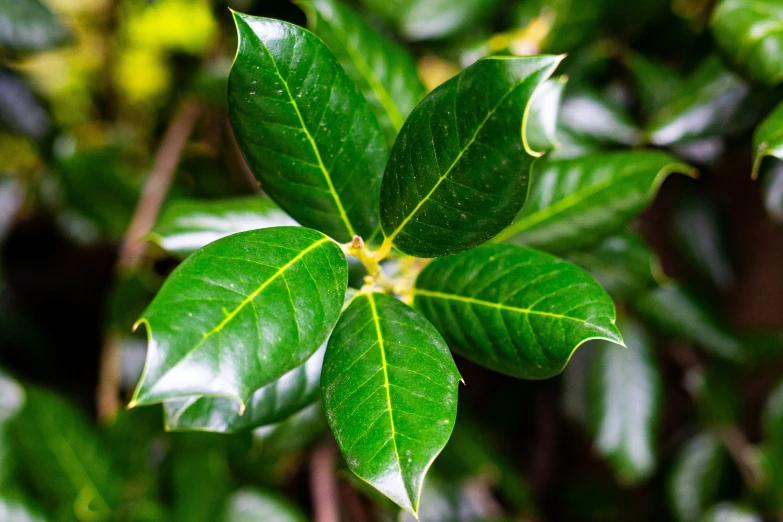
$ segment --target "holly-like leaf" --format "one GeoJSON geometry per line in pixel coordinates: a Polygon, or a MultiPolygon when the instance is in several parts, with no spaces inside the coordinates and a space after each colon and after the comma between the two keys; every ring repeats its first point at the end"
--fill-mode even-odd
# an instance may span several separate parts
{"type": "Polygon", "coordinates": [[[13,0],[1,2],[0,7],[0,49],[22,52],[39,51],[61,46],[69,41],[71,36],[69,29],[58,20],[48,7],[38,0],[13,0]]]}
{"type": "Polygon", "coordinates": [[[245,410],[241,413],[239,404],[229,399],[210,397],[191,397],[165,401],[166,429],[170,431],[193,430],[223,432],[233,432],[281,422],[288,417],[320,399],[320,374],[325,350],[324,346],[318,350],[302,365],[292,370],[276,380],[255,391],[246,406],[245,410]]]}
{"type": "Polygon", "coordinates": [[[392,22],[405,37],[410,40],[427,40],[445,37],[482,20],[499,4],[499,0],[476,0],[455,2],[450,0],[362,0],[367,7],[392,22]]]}
{"type": "Polygon", "coordinates": [[[109,456],[100,442],[86,415],[72,404],[50,392],[30,387],[26,389],[27,399],[25,407],[14,424],[14,448],[25,480],[29,482],[50,511],[68,514],[63,520],[71,520],[75,509],[80,520],[110,520],[112,511],[117,506],[120,485],[109,456]]]}
{"type": "Polygon", "coordinates": [[[594,36],[602,21],[607,4],[606,0],[592,0],[588,2],[581,2],[577,0],[534,0],[514,3],[512,15],[513,27],[520,28],[526,28],[535,27],[545,29],[540,44],[541,51],[555,53],[567,53],[578,49],[586,44],[594,36]]]}
{"type": "Polygon", "coordinates": [[[448,441],[456,419],[457,389],[460,376],[446,344],[433,326],[412,309],[393,297],[384,294],[364,293],[356,296],[341,317],[329,341],[322,372],[322,394],[328,421],[350,469],[406,510],[417,513],[422,484],[427,470],[448,441]]]}
{"type": "Polygon", "coordinates": [[[277,423],[259,427],[253,430],[253,440],[262,453],[266,455],[278,455],[302,449],[317,440],[328,428],[323,409],[322,403],[318,401],[308,406],[284,420],[277,423]]]}
{"type": "Polygon", "coordinates": [[[716,43],[730,62],[744,73],[752,81],[769,85],[776,85],[783,82],[783,31],[781,31],[781,20],[783,20],[783,4],[778,0],[722,0],[717,5],[713,13],[711,24],[716,43]]]}
{"type": "Polygon", "coordinates": [[[383,179],[381,190],[381,222],[385,237],[404,253],[420,257],[444,256],[470,249],[488,240],[509,224],[524,203],[528,191],[529,171],[536,154],[528,148],[525,125],[534,92],[553,72],[562,57],[540,56],[523,58],[491,57],[482,59],[433,91],[413,111],[403,127],[393,149],[383,179]]]}
{"type": "Polygon", "coordinates": [[[640,53],[629,51],[623,57],[624,63],[632,77],[643,109],[646,113],[651,114],[661,110],[675,96],[683,80],[675,71],[663,64],[659,63],[640,53]]]}
{"type": "Polygon", "coordinates": [[[306,518],[297,507],[279,496],[260,491],[248,489],[242,489],[233,493],[228,500],[223,518],[223,522],[306,522],[306,518]]]}
{"type": "Polygon", "coordinates": [[[378,189],[388,153],[383,134],[370,106],[324,43],[312,33],[289,23],[234,13],[239,36],[239,49],[229,77],[228,101],[231,123],[241,149],[264,190],[300,224],[322,231],[340,241],[348,241],[356,234],[369,238],[377,228],[378,189]]]}
{"type": "Polygon", "coordinates": [[[185,257],[212,242],[235,233],[272,227],[297,225],[295,221],[268,199],[253,197],[219,200],[176,200],[166,207],[148,237],[162,248],[181,257],[185,257]]]}
{"type": "Polygon", "coordinates": [[[657,257],[639,235],[630,231],[623,231],[617,234],[607,237],[591,247],[581,250],[568,252],[567,258],[589,272],[613,298],[623,300],[645,290],[653,288],[659,280],[663,278],[657,257]]]}
{"type": "Polygon", "coordinates": [[[255,391],[304,363],[326,339],[337,320],[343,304],[347,282],[347,264],[341,249],[331,239],[316,231],[302,227],[277,227],[236,234],[214,242],[186,259],[168,278],[139,321],[146,325],[149,341],[146,366],[130,405],[149,404],[169,399],[200,395],[229,398],[239,402],[242,410],[255,391]]]}
{"type": "Polygon", "coordinates": [[[530,196],[514,223],[494,238],[495,242],[507,240],[515,244],[531,246],[554,252],[558,252],[591,245],[619,229],[640,212],[651,202],[665,178],[675,172],[694,174],[695,170],[662,152],[620,152],[593,155],[581,158],[548,162],[535,171],[530,196]]]}
{"type": "Polygon", "coordinates": [[[615,324],[615,307],[606,292],[583,270],[568,262],[535,250],[509,245],[486,245],[465,253],[433,261],[419,274],[414,291],[414,304],[439,330],[453,350],[471,360],[499,372],[525,379],[545,379],[561,373],[577,346],[590,339],[603,339],[616,343],[623,343],[615,324]]]}
{"type": "Polygon", "coordinates": [[[702,516],[717,497],[726,460],[720,441],[710,433],[701,433],[693,438],[684,445],[677,456],[668,483],[668,492],[670,505],[676,520],[680,522],[695,522],[702,516]]]}
{"type": "Polygon", "coordinates": [[[758,177],[764,159],[768,157],[772,157],[783,162],[783,103],[780,103],[757,128],[753,137],[753,145],[755,153],[755,157],[753,171],[753,176],[758,177]]]}
{"type": "Polygon", "coordinates": [[[731,360],[736,360],[742,358],[742,345],[723,325],[724,324],[706,304],[697,299],[689,292],[673,284],[666,284],[637,296],[632,303],[637,312],[649,323],[661,331],[676,338],[694,342],[718,356],[731,360]]]}
{"type": "Polygon", "coordinates": [[[388,144],[392,145],[407,116],[424,96],[425,90],[418,76],[415,62],[405,49],[388,39],[367,23],[352,9],[342,4],[340,0],[302,0],[303,5],[312,7],[315,16],[311,20],[312,29],[331,49],[346,72],[355,82],[372,107],[385,132],[388,144]]]}
{"type": "Polygon", "coordinates": [[[743,130],[747,123],[752,120],[752,112],[745,109],[750,96],[750,87],[734,73],[726,69],[718,58],[713,56],[704,61],[692,75],[685,80],[669,102],[652,116],[647,130],[649,141],[655,145],[666,146],[685,143],[712,136],[743,130]]]}
{"type": "Polygon", "coordinates": [[[606,458],[621,483],[631,485],[650,477],[656,466],[657,453],[655,436],[660,419],[662,386],[660,370],[652,352],[652,341],[639,323],[628,319],[619,325],[627,349],[608,342],[596,342],[587,347],[589,359],[586,375],[588,399],[585,403],[588,422],[593,434],[594,446],[599,454],[606,458]]]}
{"type": "Polygon", "coordinates": [[[570,133],[575,134],[602,146],[613,145],[637,145],[641,141],[642,133],[629,115],[626,108],[598,92],[585,89],[567,95],[562,105],[560,125],[570,133]]]}

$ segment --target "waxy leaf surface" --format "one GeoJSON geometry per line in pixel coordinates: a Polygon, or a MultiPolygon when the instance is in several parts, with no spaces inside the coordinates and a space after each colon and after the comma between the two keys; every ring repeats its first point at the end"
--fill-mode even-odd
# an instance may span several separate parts
{"type": "Polygon", "coordinates": [[[297,507],[278,495],[250,489],[242,489],[233,493],[228,500],[223,518],[223,522],[306,522],[307,518],[301,513],[297,507]]]}
{"type": "Polygon", "coordinates": [[[212,243],[186,259],[168,278],[139,321],[146,324],[149,342],[146,366],[131,404],[143,404],[196,395],[205,395],[229,398],[245,405],[255,391],[304,363],[326,339],[337,320],[343,304],[347,282],[347,263],[339,246],[319,232],[301,227],[277,227],[236,234],[212,243]]]}
{"type": "Polygon", "coordinates": [[[567,258],[589,272],[613,298],[623,300],[645,290],[653,288],[662,275],[657,258],[650,248],[639,235],[630,231],[623,231],[605,238],[593,246],[580,250],[567,252],[567,258]]]}
{"type": "Polygon", "coordinates": [[[713,13],[711,25],[717,43],[729,61],[744,73],[752,81],[769,85],[776,85],[783,82],[783,4],[778,0],[722,0],[717,5],[713,13]]]}
{"type": "Polygon", "coordinates": [[[278,379],[256,390],[247,404],[244,412],[240,412],[239,404],[229,399],[214,397],[190,397],[165,401],[166,429],[170,431],[191,430],[222,432],[232,432],[277,423],[320,399],[320,374],[325,350],[325,346],[318,350],[302,365],[290,371],[278,379]]]}
{"type": "Polygon", "coordinates": [[[412,309],[393,297],[383,294],[366,293],[356,296],[340,319],[329,341],[322,372],[322,396],[329,424],[350,469],[407,511],[417,513],[424,475],[448,440],[455,423],[459,374],[447,346],[434,327],[412,309]]]}
{"type": "Polygon", "coordinates": [[[535,169],[533,183],[527,202],[511,226],[494,238],[495,242],[507,240],[516,244],[527,245],[555,252],[587,246],[616,231],[645,208],[651,202],[664,179],[672,172],[694,172],[691,167],[677,162],[673,157],[661,152],[620,152],[592,155],[587,157],[549,162],[535,169]]]}
{"type": "Polygon", "coordinates": [[[265,228],[296,225],[295,221],[268,199],[252,197],[221,200],[177,200],[166,208],[148,237],[152,241],[164,249],[179,256],[184,257],[217,240],[236,233],[265,228]]]}
{"type": "Polygon", "coordinates": [[[726,462],[726,458],[720,440],[712,434],[706,432],[697,435],[687,442],[680,450],[677,456],[668,481],[668,493],[670,506],[676,520],[680,522],[695,522],[702,516],[717,498],[726,462]]]}
{"type": "Polygon", "coordinates": [[[558,148],[557,131],[563,93],[566,85],[567,78],[562,77],[555,79],[547,80],[536,93],[532,101],[525,131],[527,135],[528,144],[531,150],[542,153],[558,148]]]}
{"type": "Polygon", "coordinates": [[[562,104],[560,124],[568,133],[579,135],[599,145],[637,145],[641,139],[641,132],[629,115],[626,108],[601,93],[588,90],[582,90],[575,93],[567,95],[562,104]]]}
{"type": "Polygon", "coordinates": [[[527,145],[524,121],[535,90],[551,75],[561,58],[552,55],[526,58],[494,57],[482,59],[429,94],[413,111],[403,127],[392,150],[381,187],[381,222],[385,236],[403,253],[420,257],[437,257],[465,251],[488,240],[509,224],[524,203],[528,191],[529,171],[535,157],[527,145]]]}
{"type": "Polygon", "coordinates": [[[292,24],[234,13],[239,35],[239,49],[229,77],[228,102],[230,119],[240,147],[263,190],[300,224],[316,229],[344,242],[359,234],[367,240],[377,228],[378,190],[387,155],[387,149],[383,134],[370,106],[324,43],[312,33],[292,24]]]}
{"type": "Polygon", "coordinates": [[[331,49],[346,72],[354,81],[372,107],[385,133],[388,144],[392,145],[407,116],[424,96],[425,90],[418,76],[415,62],[405,49],[387,39],[374,28],[366,23],[355,11],[336,0],[305,0],[303,5],[312,7],[315,12],[312,29],[331,49]]]}
{"type": "Polygon", "coordinates": [[[783,103],[780,103],[767,117],[758,127],[754,133],[753,142],[755,157],[753,172],[753,176],[758,176],[763,160],[767,157],[772,157],[777,159],[783,161],[783,103]]]}
{"type": "Polygon", "coordinates": [[[619,326],[627,348],[603,341],[592,343],[586,347],[589,359],[586,375],[588,399],[585,403],[588,423],[593,434],[594,447],[609,463],[621,483],[635,484],[649,477],[655,469],[657,461],[655,436],[660,421],[662,384],[662,378],[652,350],[652,341],[639,323],[624,320],[619,326]]]}
{"type": "Polygon", "coordinates": [[[266,455],[278,455],[293,451],[302,450],[322,436],[328,429],[322,404],[319,400],[280,422],[259,427],[253,430],[253,440],[256,448],[266,455]]]}
{"type": "Polygon", "coordinates": [[[486,245],[465,253],[433,261],[418,276],[414,292],[414,304],[437,328],[454,351],[475,362],[499,372],[525,379],[545,379],[561,373],[577,346],[590,339],[603,339],[617,343],[623,343],[615,324],[615,307],[606,292],[583,270],[568,262],[535,250],[509,245],[486,245]]]}

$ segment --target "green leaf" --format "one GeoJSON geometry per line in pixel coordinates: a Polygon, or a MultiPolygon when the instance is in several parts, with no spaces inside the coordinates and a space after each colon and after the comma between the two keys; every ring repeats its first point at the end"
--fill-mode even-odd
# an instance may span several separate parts
{"type": "Polygon", "coordinates": [[[606,6],[606,0],[593,0],[586,2],[575,0],[535,0],[514,3],[513,26],[519,28],[527,27],[536,20],[539,24],[544,23],[547,31],[540,44],[542,51],[554,53],[564,53],[574,51],[585,45],[595,35],[603,17],[606,6]]]}
{"type": "Polygon", "coordinates": [[[305,362],[326,339],[337,320],[343,304],[347,282],[347,265],[340,247],[321,233],[301,227],[277,227],[236,234],[214,242],[186,259],[168,278],[139,321],[147,326],[149,345],[145,368],[130,406],[196,395],[230,398],[240,403],[242,410],[255,391],[305,362]]]}
{"type": "Polygon", "coordinates": [[[663,64],[659,63],[640,53],[629,51],[622,58],[633,79],[642,107],[646,113],[651,114],[664,108],[677,92],[682,83],[682,79],[675,71],[663,64]]]}
{"type": "Polygon", "coordinates": [[[485,19],[495,6],[499,5],[499,0],[476,0],[455,2],[451,0],[361,0],[368,8],[394,23],[407,40],[425,40],[441,38],[455,33],[485,19]]]}
{"type": "Polygon", "coordinates": [[[649,141],[655,145],[668,146],[689,142],[702,138],[725,134],[743,128],[748,118],[746,106],[751,90],[737,75],[726,69],[718,58],[713,56],[704,61],[692,75],[685,80],[669,102],[652,116],[647,130],[649,141]]]}
{"type": "Polygon", "coordinates": [[[680,522],[693,522],[698,520],[715,500],[718,494],[726,461],[722,446],[717,438],[708,433],[701,433],[693,438],[684,445],[677,456],[668,481],[668,493],[670,505],[676,520],[680,522]]]}
{"type": "Polygon", "coordinates": [[[403,127],[392,151],[381,185],[381,223],[386,238],[406,254],[421,257],[437,257],[468,250],[488,240],[509,224],[524,203],[528,191],[529,171],[536,153],[529,149],[525,131],[528,113],[534,92],[554,71],[562,57],[541,56],[524,58],[492,57],[482,59],[433,91],[413,111],[403,127]]]}
{"type": "Polygon", "coordinates": [[[753,146],[755,153],[755,157],[753,171],[753,176],[757,178],[763,162],[766,157],[772,157],[783,162],[783,103],[780,103],[765,119],[757,128],[753,137],[753,146]]]}
{"type": "Polygon", "coordinates": [[[11,483],[16,466],[16,459],[11,445],[10,434],[10,423],[21,411],[25,401],[25,395],[24,390],[19,383],[0,370],[0,492],[11,483]]]}
{"type": "Polygon", "coordinates": [[[232,234],[258,229],[280,226],[293,226],[297,223],[269,200],[256,197],[244,197],[221,200],[176,200],[166,207],[148,237],[162,248],[181,257],[185,257],[210,243],[232,234]]]}
{"type": "Polygon", "coordinates": [[[5,522],[46,522],[47,519],[43,517],[37,508],[29,501],[16,495],[9,494],[7,491],[0,492],[0,515],[5,522]]]}
{"type": "Polygon", "coordinates": [[[24,477],[33,487],[42,501],[53,511],[67,514],[73,513],[81,520],[110,520],[112,511],[116,506],[119,495],[118,478],[112,468],[110,458],[105,451],[85,414],[70,403],[50,392],[28,386],[26,406],[14,424],[14,444],[24,477]]]}
{"type": "Polygon", "coordinates": [[[783,4],[778,0],[721,0],[713,12],[711,24],[716,43],[730,62],[744,73],[750,80],[772,86],[783,82],[783,31],[781,31],[781,20],[783,20],[783,4]]]}
{"type": "Polygon", "coordinates": [[[317,401],[320,397],[320,375],[325,346],[318,350],[302,365],[292,370],[276,380],[255,391],[246,406],[245,410],[241,414],[239,404],[229,399],[197,396],[164,401],[167,431],[194,430],[224,432],[235,432],[245,429],[277,423],[317,401]]]}
{"type": "Polygon", "coordinates": [[[558,147],[557,132],[558,121],[563,93],[567,80],[565,76],[544,82],[536,93],[532,101],[526,129],[528,144],[531,150],[539,152],[546,152],[558,147]]]}
{"type": "Polygon", "coordinates": [[[722,502],[708,511],[700,520],[700,522],[762,522],[763,518],[753,511],[746,507],[727,502],[722,502]]]}
{"type": "Polygon", "coordinates": [[[328,428],[323,409],[322,403],[318,401],[294,414],[283,421],[273,424],[259,427],[253,430],[253,438],[256,444],[265,455],[278,455],[302,449],[317,440],[328,428]]]}
{"type": "Polygon", "coordinates": [[[697,299],[689,292],[673,284],[667,284],[640,295],[632,303],[635,309],[647,322],[666,334],[676,338],[694,342],[716,355],[729,360],[735,360],[741,357],[742,347],[740,343],[723,325],[724,324],[708,306],[697,299]]]}
{"type": "Polygon", "coordinates": [[[13,0],[0,3],[0,50],[5,50],[23,52],[40,51],[60,46],[68,42],[71,37],[70,32],[46,6],[38,0],[13,0]]]}
{"type": "Polygon", "coordinates": [[[606,458],[621,483],[631,485],[649,478],[655,469],[657,460],[657,451],[655,438],[661,415],[662,379],[659,366],[652,351],[652,341],[640,323],[629,320],[620,324],[620,330],[628,349],[606,342],[593,342],[587,348],[589,358],[586,380],[588,398],[586,402],[587,418],[593,435],[594,447],[599,454],[606,458]]]}
{"type": "Polygon", "coordinates": [[[651,203],[662,183],[669,174],[681,172],[693,175],[694,169],[661,152],[619,152],[592,155],[588,157],[547,162],[534,172],[532,188],[527,202],[513,223],[494,238],[493,242],[509,241],[515,244],[526,245],[554,252],[559,252],[591,245],[619,229],[651,203]]]}
{"type": "Polygon", "coordinates": [[[761,185],[764,205],[769,217],[777,223],[783,223],[783,162],[778,162],[762,175],[761,185]]]}
{"type": "Polygon", "coordinates": [[[613,298],[623,300],[641,292],[652,288],[663,278],[658,259],[645,242],[638,234],[627,230],[605,238],[593,246],[580,250],[568,252],[567,258],[590,273],[613,298]]]}
{"type": "Polygon", "coordinates": [[[306,522],[306,518],[297,507],[281,497],[270,493],[249,489],[242,489],[233,493],[228,500],[223,518],[224,522],[306,522]]]}
{"type": "Polygon", "coordinates": [[[466,253],[433,261],[419,274],[414,291],[414,304],[439,330],[453,350],[471,360],[499,372],[524,379],[545,379],[561,373],[578,346],[589,339],[604,339],[611,342],[622,343],[620,334],[615,326],[615,306],[601,287],[584,271],[570,263],[538,251],[509,245],[486,245],[466,253]]]}
{"type": "Polygon", "coordinates": [[[770,394],[765,405],[763,416],[763,433],[766,441],[783,449],[783,381],[780,381],[770,394]]]}
{"type": "Polygon", "coordinates": [[[572,94],[567,95],[562,105],[560,125],[570,133],[583,136],[587,139],[601,145],[638,145],[642,138],[642,133],[628,114],[627,109],[604,94],[590,90],[583,89],[572,94]]]}
{"type": "Polygon", "coordinates": [[[219,519],[230,491],[230,473],[228,457],[228,445],[232,442],[226,437],[219,438],[216,434],[186,433],[173,436],[170,442],[173,446],[170,457],[174,515],[173,522],[213,522],[219,519]]]}
{"type": "MultiPolygon", "coordinates": [[[[49,130],[51,125],[50,117],[46,109],[19,75],[11,69],[0,66],[0,126],[33,138],[43,138],[49,130]]],[[[0,25],[2,22],[2,13],[0,13],[0,25]]]]}
{"type": "Polygon", "coordinates": [[[414,513],[418,511],[422,484],[427,470],[448,441],[456,419],[457,389],[460,376],[443,339],[427,321],[405,304],[386,294],[363,293],[356,296],[341,317],[329,341],[322,372],[322,394],[328,421],[348,465],[355,474],[375,487],[404,509],[414,513]]]}
{"type": "Polygon", "coordinates": [[[311,21],[312,31],[329,46],[348,75],[356,84],[373,109],[385,133],[388,144],[392,145],[406,118],[425,94],[425,90],[419,78],[415,62],[405,49],[388,39],[367,23],[352,9],[342,4],[340,0],[302,0],[303,5],[312,7],[314,14],[311,21]]]}
{"type": "Polygon", "coordinates": [[[323,42],[310,32],[286,22],[249,16],[234,12],[239,38],[239,49],[229,77],[228,101],[231,123],[241,149],[264,190],[301,225],[317,229],[343,242],[358,234],[368,239],[377,228],[378,189],[388,154],[383,134],[370,106],[323,42]]]}

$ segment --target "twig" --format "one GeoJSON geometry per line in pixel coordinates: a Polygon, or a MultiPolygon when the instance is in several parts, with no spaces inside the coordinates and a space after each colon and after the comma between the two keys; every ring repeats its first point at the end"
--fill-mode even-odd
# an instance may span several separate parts
{"type": "Polygon", "coordinates": [[[310,482],[315,522],[339,522],[340,517],[339,506],[339,495],[335,469],[336,456],[334,443],[330,439],[317,447],[311,458],[310,475],[310,482]]]}
{"type": "Polygon", "coordinates": [[[717,426],[714,430],[735,462],[744,480],[752,490],[759,491],[764,482],[764,476],[759,467],[758,453],[739,427],[735,425],[726,425],[724,426],[717,426]]]}
{"type": "Polygon", "coordinates": [[[128,271],[134,269],[142,259],[146,250],[145,237],[154,224],[167,193],[172,183],[174,174],[179,163],[182,151],[202,110],[201,106],[193,101],[187,100],[182,103],[164,135],[156,155],[153,167],[145,185],[131,222],[119,251],[118,266],[119,271],[128,271]]]}
{"type": "Polygon", "coordinates": [[[119,394],[120,368],[120,355],[119,340],[115,334],[109,334],[105,340],[101,352],[100,358],[99,379],[96,391],[96,405],[98,420],[103,424],[107,424],[113,421],[119,408],[119,394]]]}

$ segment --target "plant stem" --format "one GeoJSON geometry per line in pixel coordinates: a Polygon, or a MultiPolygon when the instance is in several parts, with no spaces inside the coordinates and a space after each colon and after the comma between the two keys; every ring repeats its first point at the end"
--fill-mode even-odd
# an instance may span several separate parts
{"type": "Polygon", "coordinates": [[[340,518],[339,501],[339,496],[335,471],[335,449],[333,441],[329,440],[318,446],[311,457],[310,474],[310,483],[315,522],[339,522],[340,518]]]}

